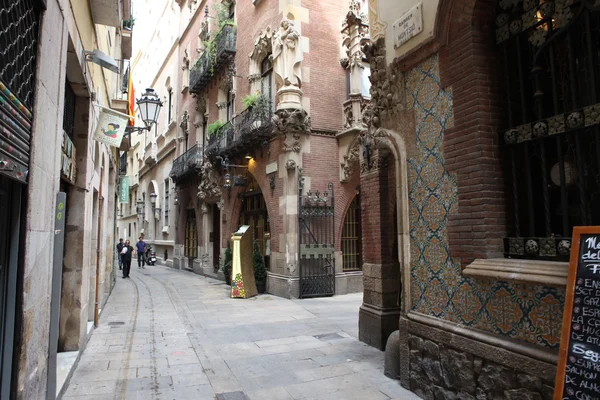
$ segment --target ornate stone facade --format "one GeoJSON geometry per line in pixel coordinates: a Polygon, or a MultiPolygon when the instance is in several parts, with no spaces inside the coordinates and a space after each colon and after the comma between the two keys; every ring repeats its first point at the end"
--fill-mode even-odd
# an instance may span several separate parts
{"type": "Polygon", "coordinates": [[[372,125],[376,128],[380,128],[382,119],[388,120],[390,119],[399,118],[401,112],[405,110],[405,94],[404,75],[396,65],[386,66],[386,57],[385,40],[382,38],[374,42],[370,42],[363,45],[362,49],[371,66],[371,101],[373,104],[371,118],[372,125]]]}
{"type": "Polygon", "coordinates": [[[299,152],[301,147],[301,134],[310,134],[311,128],[311,120],[305,110],[299,109],[284,109],[276,111],[272,119],[274,130],[276,133],[284,136],[284,143],[283,148],[285,152],[291,152],[289,151],[299,152]]]}
{"type": "Polygon", "coordinates": [[[200,175],[201,182],[198,189],[198,197],[202,200],[221,197],[221,190],[222,184],[220,175],[216,169],[209,160],[205,160],[205,161],[201,168],[200,175]]]}
{"type": "Polygon", "coordinates": [[[184,140],[188,137],[189,133],[189,128],[188,124],[189,118],[189,114],[187,110],[184,110],[183,114],[181,118],[180,127],[182,130],[182,135],[178,138],[180,142],[184,140]]]}

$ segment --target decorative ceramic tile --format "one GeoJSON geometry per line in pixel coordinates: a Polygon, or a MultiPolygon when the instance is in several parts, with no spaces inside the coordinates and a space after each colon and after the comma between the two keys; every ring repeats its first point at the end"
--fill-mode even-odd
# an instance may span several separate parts
{"type": "MultiPolygon", "coordinates": [[[[558,289],[516,284],[492,280],[476,280],[463,277],[460,262],[450,257],[447,229],[449,215],[458,209],[458,194],[456,177],[446,170],[443,149],[443,137],[445,129],[451,127],[453,122],[452,92],[440,87],[438,60],[437,54],[420,64],[406,75],[406,88],[409,102],[414,111],[416,132],[416,150],[415,157],[408,159],[409,211],[411,250],[411,297],[413,310],[513,338],[555,349],[559,346],[564,291],[558,289]]],[[[520,133],[522,140],[531,135],[531,127],[525,126],[520,133]]]]}

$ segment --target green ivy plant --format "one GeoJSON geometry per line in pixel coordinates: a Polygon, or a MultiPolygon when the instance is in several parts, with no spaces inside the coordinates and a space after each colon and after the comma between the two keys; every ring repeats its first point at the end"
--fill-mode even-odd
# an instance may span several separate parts
{"type": "Polygon", "coordinates": [[[215,134],[224,124],[224,123],[219,120],[216,121],[212,123],[207,126],[207,136],[209,137],[215,134]]]}
{"type": "Polygon", "coordinates": [[[262,109],[268,105],[268,99],[261,92],[258,91],[254,94],[250,94],[246,96],[241,100],[245,108],[253,108],[262,109]]]}
{"type": "Polygon", "coordinates": [[[233,19],[229,18],[229,10],[227,4],[215,4],[213,8],[216,14],[216,18],[218,25],[218,30],[216,34],[211,36],[209,40],[203,41],[204,50],[208,61],[210,66],[210,71],[211,77],[214,73],[214,67],[216,63],[217,51],[217,41],[223,30],[224,26],[231,26],[236,27],[233,19]]]}
{"type": "Polygon", "coordinates": [[[130,30],[132,30],[135,23],[135,19],[133,16],[129,19],[125,20],[123,20],[123,28],[130,30]]]}

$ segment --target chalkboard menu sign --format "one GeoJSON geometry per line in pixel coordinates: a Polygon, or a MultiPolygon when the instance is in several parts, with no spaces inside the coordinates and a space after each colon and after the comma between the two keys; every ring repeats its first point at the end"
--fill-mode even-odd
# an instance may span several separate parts
{"type": "Polygon", "coordinates": [[[561,342],[556,378],[554,399],[600,400],[600,227],[575,227],[573,233],[570,266],[567,285],[567,292],[563,320],[561,342]]]}

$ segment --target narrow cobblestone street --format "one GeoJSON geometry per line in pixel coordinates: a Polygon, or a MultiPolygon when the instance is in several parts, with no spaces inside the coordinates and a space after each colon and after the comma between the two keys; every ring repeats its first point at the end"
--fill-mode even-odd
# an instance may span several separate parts
{"type": "Polygon", "coordinates": [[[134,267],[129,281],[119,279],[102,313],[99,327],[94,332],[81,358],[63,398],[92,400],[109,399],[305,399],[412,399],[417,397],[383,374],[383,353],[357,340],[357,318],[362,294],[355,294],[322,299],[292,301],[265,294],[248,300],[229,299],[226,284],[186,272],[148,266],[144,271],[134,267]]]}

